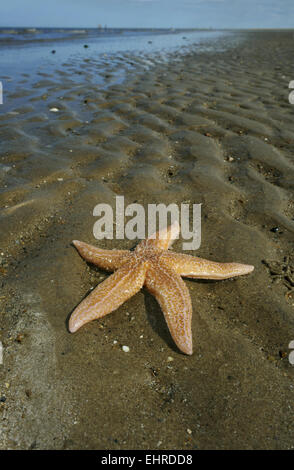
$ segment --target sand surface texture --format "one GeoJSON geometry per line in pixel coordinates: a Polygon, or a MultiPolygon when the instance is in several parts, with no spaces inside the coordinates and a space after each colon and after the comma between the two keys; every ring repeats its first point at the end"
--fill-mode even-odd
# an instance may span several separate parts
{"type": "MultiPolygon", "coordinates": [[[[294,368],[289,361],[289,342],[294,339],[294,251],[293,242],[294,220],[294,106],[288,102],[288,83],[293,79],[293,32],[252,32],[241,34],[237,45],[221,51],[191,52],[187,55],[171,57],[167,63],[154,61],[147,71],[134,56],[126,82],[104,88],[93,84],[96,62],[66,64],[54,73],[43,74],[33,88],[28,85],[29,76],[23,78],[23,86],[11,93],[13,105],[7,114],[0,111],[0,173],[1,195],[0,271],[1,277],[0,308],[0,339],[3,345],[3,363],[0,367],[0,449],[289,449],[294,447],[294,368]],[[169,335],[161,310],[154,298],[143,289],[115,312],[70,334],[67,325],[70,313],[88,292],[109,275],[85,263],[71,245],[73,238],[105,248],[132,248],[135,242],[127,240],[95,240],[92,232],[95,219],[92,214],[95,205],[102,202],[115,206],[115,195],[124,195],[126,203],[202,203],[202,244],[194,255],[218,261],[231,261],[255,265],[255,271],[248,276],[224,281],[185,280],[192,298],[194,354],[189,358],[178,351],[169,335]],[[74,74],[79,74],[79,84],[73,80],[74,74]]],[[[180,252],[182,244],[179,239],[173,247],[180,252]]]]}

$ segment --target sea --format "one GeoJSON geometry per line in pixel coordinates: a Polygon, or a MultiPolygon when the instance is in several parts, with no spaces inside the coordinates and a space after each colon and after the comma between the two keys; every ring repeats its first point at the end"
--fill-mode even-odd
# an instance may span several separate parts
{"type": "MultiPolygon", "coordinates": [[[[152,65],[151,57],[156,56],[157,60],[168,60],[171,54],[184,54],[192,48],[199,50],[216,47],[219,39],[231,33],[227,31],[208,30],[158,29],[125,29],[101,27],[96,29],[68,28],[0,28],[0,79],[8,79],[12,81],[21,74],[33,74],[43,70],[47,72],[66,63],[72,63],[80,61],[95,60],[101,65],[97,74],[97,82],[103,74],[103,64],[114,64],[123,63],[125,58],[136,57],[148,67],[152,65]]],[[[118,70],[114,77],[117,82],[122,81],[125,75],[125,67],[121,67],[121,74],[118,70]]],[[[133,67],[131,62],[128,67],[133,67]]]]}

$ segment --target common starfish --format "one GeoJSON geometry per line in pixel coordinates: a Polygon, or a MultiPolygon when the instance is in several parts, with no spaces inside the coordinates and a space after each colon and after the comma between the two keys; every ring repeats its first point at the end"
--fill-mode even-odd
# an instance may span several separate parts
{"type": "Polygon", "coordinates": [[[192,355],[192,333],[191,329],[192,305],[188,289],[181,276],[193,278],[220,280],[249,273],[253,270],[254,266],[235,263],[220,263],[174,252],[168,250],[175,238],[177,238],[180,230],[179,224],[175,222],[167,228],[159,231],[139,243],[134,251],[122,250],[104,250],[76,240],[72,242],[82,257],[87,261],[103,269],[115,271],[112,275],[97,286],[79,305],[73,312],[69,321],[69,330],[73,333],[86,323],[102,317],[115,310],[144,286],[155,296],[164,314],[171,336],[182,353],[192,355]]]}

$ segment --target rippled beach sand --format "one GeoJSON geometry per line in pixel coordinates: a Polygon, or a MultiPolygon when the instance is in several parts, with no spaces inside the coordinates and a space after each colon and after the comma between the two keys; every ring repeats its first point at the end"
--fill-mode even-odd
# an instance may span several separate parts
{"type": "MultiPolygon", "coordinates": [[[[288,101],[288,84],[293,78],[293,32],[250,32],[238,34],[239,40],[230,47],[170,56],[169,62],[150,57],[150,67],[146,69],[146,59],[126,54],[121,61],[126,70],[126,81],[112,85],[117,69],[112,65],[105,73],[103,86],[92,81],[98,66],[95,60],[73,61],[49,73],[43,72],[31,88],[29,74],[24,74],[22,86],[10,93],[10,107],[5,113],[0,110],[1,255],[0,332],[4,362],[0,369],[1,449],[291,449],[294,441],[294,367],[290,364],[288,344],[294,339],[294,253],[293,242],[294,220],[294,107],[288,101]],[[74,334],[68,333],[67,324],[70,313],[92,287],[108,275],[84,262],[70,243],[74,238],[106,248],[131,248],[135,243],[127,240],[95,240],[93,236],[93,207],[102,202],[115,206],[115,195],[125,195],[125,203],[202,203],[202,243],[195,255],[221,262],[232,261],[255,265],[255,271],[247,277],[223,281],[186,280],[193,304],[193,357],[185,356],[178,351],[170,337],[158,303],[144,289],[116,311],[98,321],[90,323],[74,334]],[[129,353],[122,350],[123,344],[130,348],[129,353]]],[[[174,245],[175,251],[182,251],[179,239],[174,245]]]]}

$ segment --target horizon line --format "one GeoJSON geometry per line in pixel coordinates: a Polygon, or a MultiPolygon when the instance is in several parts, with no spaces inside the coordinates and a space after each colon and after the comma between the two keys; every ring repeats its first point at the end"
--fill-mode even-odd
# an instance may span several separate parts
{"type": "Polygon", "coordinates": [[[242,27],[238,28],[234,27],[218,27],[208,26],[196,27],[174,26],[155,26],[157,27],[151,26],[138,27],[132,26],[107,26],[109,25],[101,26],[65,26],[38,26],[34,25],[24,26],[15,26],[11,25],[7,26],[0,26],[1,29],[13,28],[34,29],[48,29],[52,28],[65,29],[92,29],[96,30],[115,29],[126,29],[149,30],[162,30],[160,29],[169,30],[179,30],[177,29],[186,30],[229,30],[236,31],[259,30],[288,30],[290,31],[294,29],[294,25],[291,27],[242,27]]]}

